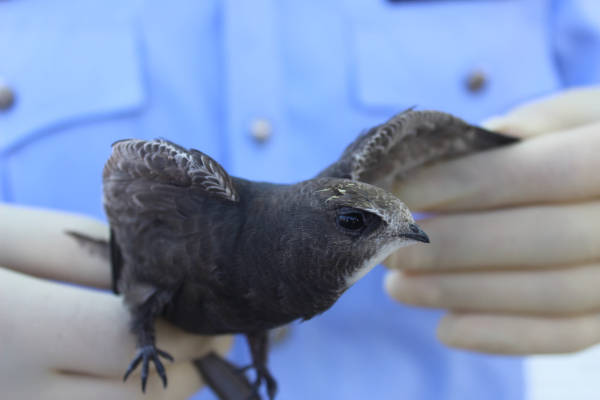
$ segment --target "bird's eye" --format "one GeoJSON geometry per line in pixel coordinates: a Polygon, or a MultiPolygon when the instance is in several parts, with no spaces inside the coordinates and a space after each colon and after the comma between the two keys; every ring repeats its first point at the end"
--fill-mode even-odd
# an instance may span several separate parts
{"type": "Polygon", "coordinates": [[[382,221],[380,217],[372,213],[363,210],[350,207],[342,207],[337,209],[336,222],[337,226],[346,233],[352,236],[359,236],[376,230],[382,221]]]}
{"type": "Polygon", "coordinates": [[[345,229],[352,231],[357,231],[363,229],[365,225],[365,220],[364,222],[363,214],[358,212],[351,212],[347,213],[342,213],[337,216],[337,222],[339,226],[345,229]]]}
{"type": "Polygon", "coordinates": [[[363,210],[351,207],[342,207],[337,209],[337,214],[335,218],[335,221],[338,227],[346,233],[352,236],[358,236],[375,231],[381,222],[381,218],[379,216],[363,210]]]}

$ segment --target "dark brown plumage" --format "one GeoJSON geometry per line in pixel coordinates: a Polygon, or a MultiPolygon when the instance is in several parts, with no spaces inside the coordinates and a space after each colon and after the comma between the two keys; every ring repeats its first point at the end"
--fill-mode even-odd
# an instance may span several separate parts
{"type": "Polygon", "coordinates": [[[309,319],[329,308],[348,287],[397,248],[415,241],[428,242],[427,236],[416,225],[409,211],[401,201],[387,191],[395,181],[419,166],[512,142],[515,140],[474,127],[444,113],[408,111],[365,133],[349,146],[338,161],[314,179],[291,185],[260,183],[230,177],[218,163],[197,150],[187,150],[165,140],[126,140],[115,143],[103,174],[105,207],[111,227],[111,256],[115,289],[123,294],[132,316],[132,331],[138,339],[138,352],[125,376],[142,363],[142,387],[144,391],[149,362],[153,361],[166,386],[166,376],[159,357],[171,357],[154,346],[154,317],[162,316],[186,330],[201,334],[242,333],[247,336],[258,375],[256,386],[265,381],[270,398],[275,397],[276,385],[266,366],[267,330],[299,318],[309,319]]]}

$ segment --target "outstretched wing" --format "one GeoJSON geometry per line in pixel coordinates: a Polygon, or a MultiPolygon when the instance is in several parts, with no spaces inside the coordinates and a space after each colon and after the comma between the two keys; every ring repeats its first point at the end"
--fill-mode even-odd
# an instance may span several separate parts
{"type": "Polygon", "coordinates": [[[385,123],[374,127],[362,134],[346,148],[339,160],[320,173],[318,177],[337,177],[367,182],[389,190],[392,185],[414,169],[440,161],[516,142],[518,139],[471,125],[449,114],[435,111],[418,111],[408,110],[395,116],[385,123]]]}
{"type": "Polygon", "coordinates": [[[124,222],[130,224],[132,218],[161,215],[169,219],[173,219],[190,216],[199,213],[198,205],[211,201],[224,202],[239,202],[239,197],[231,178],[223,168],[213,159],[197,150],[187,150],[171,142],[162,139],[150,141],[129,139],[113,143],[113,151],[104,168],[103,175],[104,193],[104,205],[111,223],[124,222]]]}
{"type": "Polygon", "coordinates": [[[230,176],[215,160],[197,150],[187,150],[166,140],[147,141],[134,139],[129,139],[113,143],[113,151],[103,170],[104,204],[111,227],[111,262],[113,270],[113,289],[117,291],[122,274],[123,265],[128,257],[135,257],[133,264],[140,265],[150,261],[158,263],[165,259],[165,266],[176,261],[182,263],[187,251],[185,237],[196,234],[206,229],[206,208],[221,204],[234,204],[239,202],[239,196],[230,176]]]}
{"type": "Polygon", "coordinates": [[[231,178],[223,168],[209,156],[197,150],[187,150],[182,147],[163,139],[149,141],[134,139],[127,139],[113,143],[113,152],[105,166],[103,174],[103,180],[105,185],[118,181],[126,180],[145,179],[161,184],[166,184],[177,187],[193,187],[204,191],[208,194],[216,196],[229,201],[238,201],[238,195],[233,185],[231,178]]]}

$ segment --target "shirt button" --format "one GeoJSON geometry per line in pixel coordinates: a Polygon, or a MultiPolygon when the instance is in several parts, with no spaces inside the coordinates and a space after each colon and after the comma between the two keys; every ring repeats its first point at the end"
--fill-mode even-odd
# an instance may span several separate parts
{"type": "Polygon", "coordinates": [[[467,77],[465,84],[468,91],[472,93],[476,93],[480,92],[484,89],[488,82],[488,78],[484,71],[477,69],[479,70],[473,70],[467,77]]]}
{"type": "Polygon", "coordinates": [[[15,99],[15,95],[13,89],[6,84],[0,80],[0,111],[8,110],[13,106],[15,99]]]}
{"type": "Polygon", "coordinates": [[[250,127],[250,133],[253,138],[256,142],[262,143],[268,140],[272,135],[273,131],[271,123],[267,120],[263,118],[256,118],[251,122],[250,127]]]}

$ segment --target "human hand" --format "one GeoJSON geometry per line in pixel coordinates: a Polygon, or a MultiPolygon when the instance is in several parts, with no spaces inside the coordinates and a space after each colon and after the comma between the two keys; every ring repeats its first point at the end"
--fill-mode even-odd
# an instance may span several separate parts
{"type": "Polygon", "coordinates": [[[520,107],[504,116],[489,120],[488,128],[527,138],[523,142],[490,152],[478,154],[433,166],[417,173],[401,185],[398,195],[413,210],[434,213],[418,223],[432,240],[428,246],[413,246],[400,250],[387,260],[387,265],[396,269],[386,276],[385,286],[390,296],[409,304],[450,310],[438,326],[438,338],[449,346],[494,353],[523,354],[573,352],[600,342],[600,161],[600,88],[590,88],[570,91],[520,107]]]}
{"type": "Polygon", "coordinates": [[[139,377],[122,382],[123,373],[135,352],[135,338],[128,332],[129,315],[120,298],[111,293],[52,281],[57,280],[107,289],[110,285],[110,267],[106,259],[92,255],[64,232],[69,229],[100,238],[109,236],[106,225],[88,218],[51,211],[23,208],[0,204],[0,303],[0,385],[4,397],[14,399],[62,399],[66,398],[107,399],[186,399],[202,386],[201,379],[191,361],[213,350],[223,354],[231,344],[228,336],[210,337],[187,334],[162,320],[156,323],[158,346],[168,350],[175,358],[175,363],[165,363],[170,385],[164,390],[160,379],[152,369],[145,396],[141,391],[139,377]]]}

